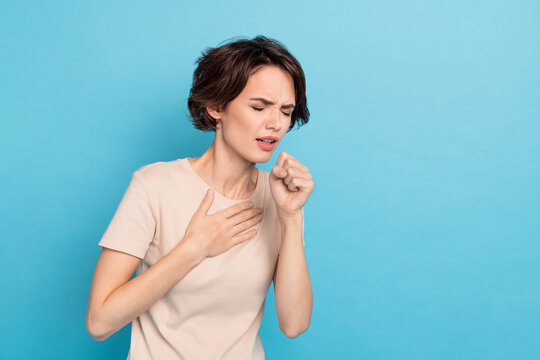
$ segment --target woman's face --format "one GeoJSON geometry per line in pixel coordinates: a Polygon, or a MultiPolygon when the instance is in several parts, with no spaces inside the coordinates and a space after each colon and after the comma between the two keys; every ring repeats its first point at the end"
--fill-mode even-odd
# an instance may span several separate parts
{"type": "Polygon", "coordinates": [[[217,120],[216,139],[216,146],[222,145],[237,153],[248,161],[256,163],[263,163],[268,161],[279,143],[287,131],[291,121],[291,114],[295,105],[295,95],[293,79],[288,73],[275,66],[264,66],[250,76],[246,85],[240,94],[228,104],[225,110],[219,113],[208,108],[208,113],[217,120]],[[277,140],[271,144],[260,142],[257,138],[272,137],[277,140]]]}

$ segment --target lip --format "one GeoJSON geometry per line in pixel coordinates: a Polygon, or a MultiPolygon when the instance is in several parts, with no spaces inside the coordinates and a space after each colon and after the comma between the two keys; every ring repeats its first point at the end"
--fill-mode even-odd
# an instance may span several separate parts
{"type": "Polygon", "coordinates": [[[278,139],[279,138],[272,136],[264,136],[266,137],[261,137],[256,139],[268,139],[275,140],[277,143],[278,139]]]}
{"type": "MultiPolygon", "coordinates": [[[[257,144],[258,144],[259,148],[265,151],[272,151],[278,142],[277,139],[275,142],[271,143],[266,143],[256,140],[257,144]]],[[[269,138],[272,139],[276,139],[272,137],[265,137],[259,139],[265,139],[269,138]]]]}

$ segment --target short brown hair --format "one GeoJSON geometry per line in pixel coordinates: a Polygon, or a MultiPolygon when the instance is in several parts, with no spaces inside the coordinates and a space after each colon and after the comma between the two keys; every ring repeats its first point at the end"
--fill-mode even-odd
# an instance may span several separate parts
{"type": "Polygon", "coordinates": [[[212,108],[226,108],[227,104],[239,95],[244,88],[250,75],[260,67],[264,65],[276,65],[291,75],[294,83],[296,102],[295,107],[291,115],[291,122],[287,132],[291,130],[296,124],[303,125],[308,122],[310,113],[307,107],[305,75],[299,62],[279,41],[259,35],[251,39],[243,38],[215,48],[206,48],[196,62],[197,66],[193,75],[193,82],[187,102],[192,122],[196,129],[208,132],[216,130],[216,120],[211,117],[206,110],[207,106],[212,108]]]}

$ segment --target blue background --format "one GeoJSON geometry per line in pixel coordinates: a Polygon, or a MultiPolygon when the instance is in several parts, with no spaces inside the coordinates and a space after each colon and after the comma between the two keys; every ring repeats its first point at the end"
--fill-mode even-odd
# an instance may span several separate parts
{"type": "Polygon", "coordinates": [[[260,331],[267,359],[540,359],[540,6],[534,1],[381,1],[377,2],[275,1],[254,2],[100,1],[3,1],[0,6],[0,160],[2,243],[0,318],[0,359],[123,359],[129,350],[130,324],[103,342],[94,341],[84,327],[91,278],[101,248],[97,246],[136,168],[148,163],[200,156],[212,142],[212,134],[197,132],[188,121],[186,104],[196,59],[204,49],[236,36],[265,35],[283,42],[304,67],[311,120],[307,125],[288,134],[269,162],[258,166],[269,171],[281,151],[286,151],[308,166],[317,185],[306,206],[306,254],[314,292],[314,308],[310,330],[290,340],[278,328],[271,286],[260,331]]]}

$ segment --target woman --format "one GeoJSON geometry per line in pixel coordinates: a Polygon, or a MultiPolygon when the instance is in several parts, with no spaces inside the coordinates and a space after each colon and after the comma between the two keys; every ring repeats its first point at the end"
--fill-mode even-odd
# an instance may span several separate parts
{"type": "Polygon", "coordinates": [[[258,332],[264,312],[265,299],[270,283],[274,281],[276,308],[280,329],[291,339],[308,329],[312,310],[312,290],[303,247],[303,207],[314,187],[308,168],[286,152],[281,152],[270,173],[256,168],[254,164],[267,162],[282,138],[297,123],[307,123],[309,116],[305,94],[304,73],[298,61],[277,41],[260,36],[250,40],[241,39],[206,51],[198,60],[187,105],[196,129],[215,132],[214,142],[202,156],[144,165],[133,173],[128,187],[99,244],[102,248],[91,285],[86,322],[87,329],[94,339],[102,341],[132,321],[132,332],[129,359],[264,359],[264,353],[258,332]],[[138,275],[130,280],[136,269],[138,275]]]}

